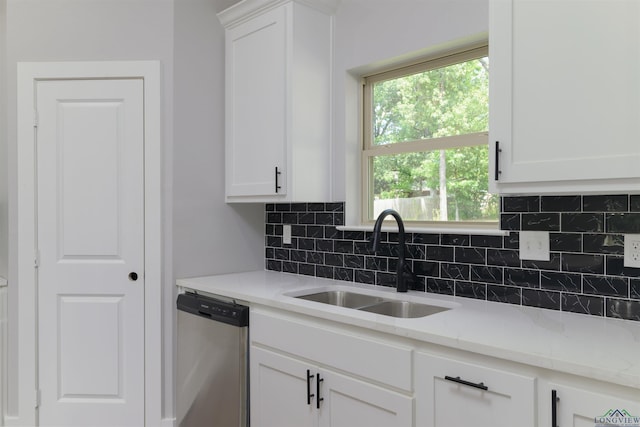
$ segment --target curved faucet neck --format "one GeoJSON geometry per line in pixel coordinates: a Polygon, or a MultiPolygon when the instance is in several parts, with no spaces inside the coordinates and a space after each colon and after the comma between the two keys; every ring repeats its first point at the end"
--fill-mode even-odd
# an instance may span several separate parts
{"type": "Polygon", "coordinates": [[[372,246],[374,253],[377,251],[381,234],[382,223],[387,216],[393,216],[398,225],[398,230],[399,234],[398,239],[398,255],[396,281],[396,288],[398,292],[407,292],[407,286],[404,277],[405,251],[405,233],[403,221],[399,213],[392,209],[387,209],[380,213],[375,223],[373,233],[373,244],[372,246]]]}
{"type": "Polygon", "coordinates": [[[380,213],[376,220],[373,231],[373,250],[376,251],[379,243],[381,230],[384,219],[388,216],[392,216],[395,220],[398,226],[399,240],[400,246],[400,250],[403,251],[404,247],[404,235],[405,233],[403,220],[398,212],[392,209],[386,209],[380,213]]]}

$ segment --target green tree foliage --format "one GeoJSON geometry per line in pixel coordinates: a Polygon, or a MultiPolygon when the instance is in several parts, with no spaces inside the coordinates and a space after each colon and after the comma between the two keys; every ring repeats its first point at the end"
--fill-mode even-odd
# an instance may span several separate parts
{"type": "MultiPolygon", "coordinates": [[[[373,129],[375,145],[390,144],[486,131],[488,127],[488,62],[487,57],[378,83],[374,87],[373,100],[374,118],[373,129]]],[[[445,156],[441,158],[440,150],[376,157],[373,162],[374,197],[380,199],[417,197],[427,194],[437,194],[446,185],[448,218],[438,218],[444,220],[468,220],[495,219],[497,215],[497,203],[495,198],[488,194],[488,146],[477,146],[445,150],[445,156]],[[446,167],[446,183],[441,180],[440,169],[446,167]],[[444,165],[440,163],[446,158],[444,165]]],[[[437,212],[431,216],[437,218],[441,215],[437,212]]]]}

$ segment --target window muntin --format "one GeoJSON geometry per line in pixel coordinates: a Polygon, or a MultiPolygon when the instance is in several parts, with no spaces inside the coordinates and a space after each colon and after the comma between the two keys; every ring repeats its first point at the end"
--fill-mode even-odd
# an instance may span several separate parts
{"type": "Polygon", "coordinates": [[[374,220],[383,209],[390,208],[398,210],[405,220],[430,223],[465,224],[496,223],[498,212],[498,197],[488,193],[488,69],[487,46],[370,76],[365,79],[364,91],[363,210],[365,223],[374,220]]]}

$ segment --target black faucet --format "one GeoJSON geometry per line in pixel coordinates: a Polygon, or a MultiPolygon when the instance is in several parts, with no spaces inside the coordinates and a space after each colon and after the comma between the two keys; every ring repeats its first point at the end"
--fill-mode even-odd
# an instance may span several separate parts
{"type": "MultiPolygon", "coordinates": [[[[373,245],[372,247],[374,254],[378,249],[381,233],[381,228],[385,217],[390,215],[394,217],[398,225],[399,237],[399,243],[397,269],[396,280],[396,284],[397,292],[407,292],[407,284],[405,276],[405,233],[403,220],[398,212],[392,209],[387,209],[382,211],[376,220],[373,231],[373,245]]],[[[415,277],[411,271],[410,277],[415,277]]]]}

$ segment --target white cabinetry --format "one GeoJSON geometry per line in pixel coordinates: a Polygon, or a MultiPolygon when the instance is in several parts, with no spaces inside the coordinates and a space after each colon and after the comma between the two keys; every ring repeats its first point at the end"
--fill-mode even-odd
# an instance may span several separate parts
{"type": "Polygon", "coordinates": [[[359,336],[329,330],[305,323],[253,311],[251,315],[251,409],[251,423],[253,427],[319,426],[324,427],[388,427],[413,426],[413,398],[411,394],[411,350],[405,347],[387,344],[359,336]]]}
{"type": "Polygon", "coordinates": [[[541,426],[564,427],[592,427],[599,425],[640,425],[640,390],[542,368],[416,341],[383,333],[259,306],[251,309],[250,387],[251,405],[251,423],[253,427],[411,427],[532,427],[541,426]],[[627,424],[612,422],[612,417],[628,416],[627,424]]]}
{"type": "Polygon", "coordinates": [[[330,111],[332,19],[329,14],[295,1],[270,1],[246,0],[218,15],[225,28],[226,66],[225,99],[225,133],[226,197],[229,202],[280,201],[323,201],[329,198],[330,111]],[[247,8],[244,14],[238,15],[243,8],[247,8]]]}
{"type": "Polygon", "coordinates": [[[476,427],[511,427],[516,425],[522,427],[536,427],[535,385],[536,381],[534,377],[486,367],[475,363],[467,363],[448,358],[443,358],[418,352],[415,357],[415,371],[416,425],[427,427],[466,427],[472,425],[476,427]]]}
{"type": "Polygon", "coordinates": [[[628,396],[621,397],[615,394],[602,389],[611,387],[603,383],[600,388],[592,385],[576,384],[568,385],[562,382],[548,382],[541,387],[539,402],[540,414],[540,425],[550,425],[554,427],[589,427],[611,425],[640,425],[640,390],[629,391],[628,396]]]}
{"type": "Polygon", "coordinates": [[[490,0],[490,56],[491,64],[490,87],[490,184],[492,191],[507,193],[591,192],[600,191],[626,192],[640,190],[640,70],[640,2],[633,0],[606,1],[576,0],[536,1],[532,0],[490,0]]]}

